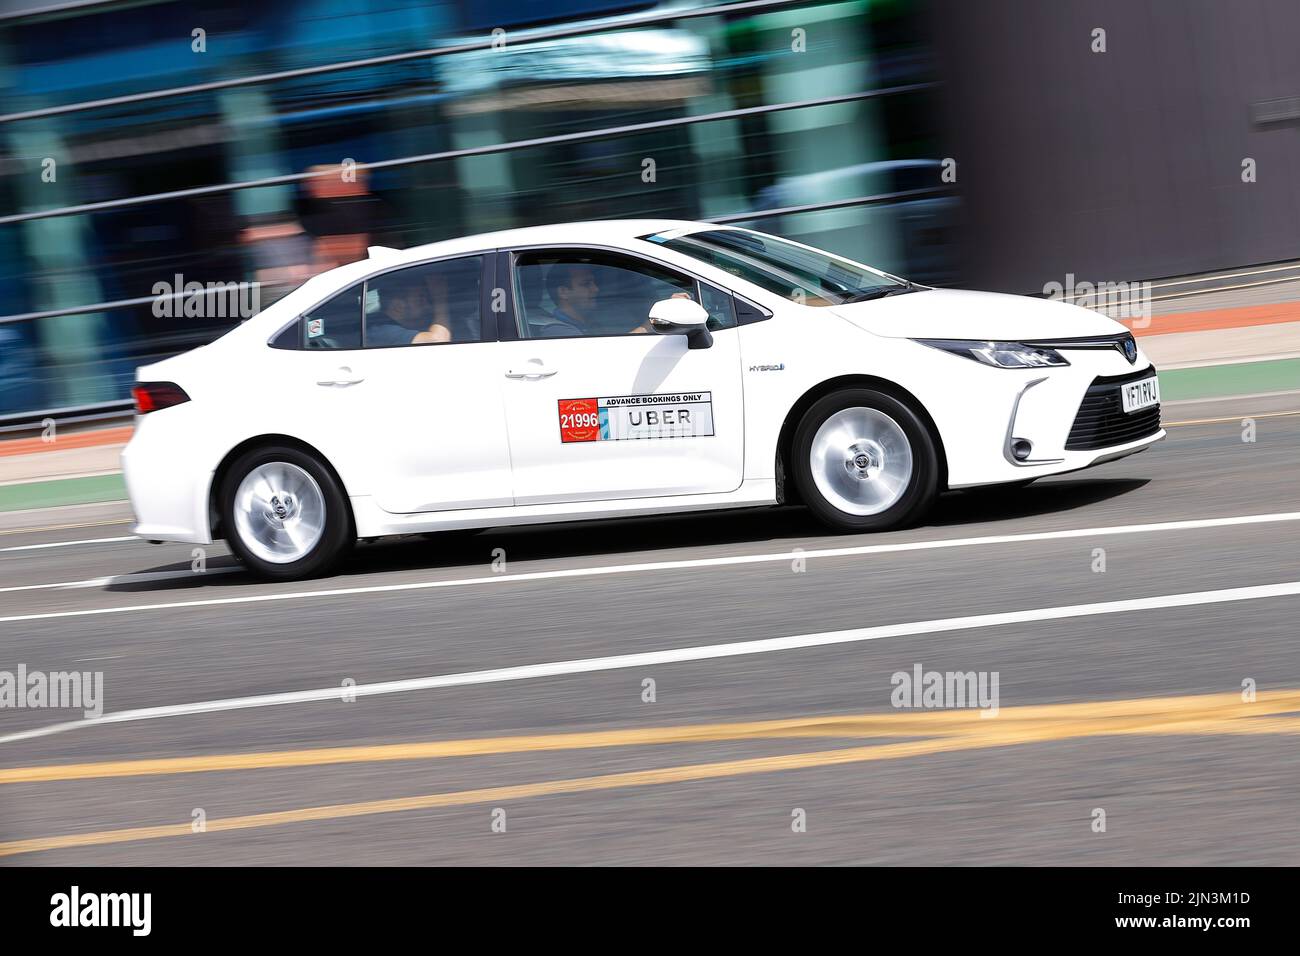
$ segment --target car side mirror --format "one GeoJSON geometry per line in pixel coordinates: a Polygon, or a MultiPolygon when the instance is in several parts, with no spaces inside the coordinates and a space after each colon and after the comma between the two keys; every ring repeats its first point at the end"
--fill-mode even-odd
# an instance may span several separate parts
{"type": "Polygon", "coordinates": [[[707,327],[708,313],[700,304],[688,298],[675,298],[662,299],[654,303],[649,313],[650,326],[656,332],[662,334],[685,334],[688,339],[688,348],[693,349],[707,348],[712,345],[712,337],[707,327]]]}

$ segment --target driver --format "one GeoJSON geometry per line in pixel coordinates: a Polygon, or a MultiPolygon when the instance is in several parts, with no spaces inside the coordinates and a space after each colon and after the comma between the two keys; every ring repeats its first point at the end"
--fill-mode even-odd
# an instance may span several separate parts
{"type": "Polygon", "coordinates": [[[531,322],[534,337],[563,337],[611,334],[648,333],[651,329],[647,318],[632,329],[615,331],[597,326],[600,290],[594,266],[586,263],[555,263],[547,270],[545,283],[554,308],[539,321],[531,322]]]}
{"type": "Polygon", "coordinates": [[[534,323],[536,335],[542,337],[580,336],[590,334],[600,289],[592,267],[586,264],[556,263],[549,268],[546,275],[546,288],[554,307],[550,313],[543,316],[540,322],[534,323]]]}

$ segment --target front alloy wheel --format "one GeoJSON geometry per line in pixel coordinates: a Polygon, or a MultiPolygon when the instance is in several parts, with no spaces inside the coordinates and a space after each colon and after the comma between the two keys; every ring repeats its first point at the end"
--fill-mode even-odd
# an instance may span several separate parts
{"type": "Polygon", "coordinates": [[[889,394],[869,389],[848,389],[822,398],[807,411],[794,434],[794,463],[797,481],[809,507],[819,519],[837,530],[854,531],[886,530],[918,518],[928,507],[937,493],[937,456],[928,429],[912,409],[889,394]]]}

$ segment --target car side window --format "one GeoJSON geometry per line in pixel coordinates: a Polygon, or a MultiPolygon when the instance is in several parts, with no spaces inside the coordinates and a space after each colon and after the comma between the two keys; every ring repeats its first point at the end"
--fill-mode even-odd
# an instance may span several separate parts
{"type": "MultiPolygon", "coordinates": [[[[696,280],[642,259],[591,250],[561,251],[547,250],[520,253],[515,259],[514,274],[518,333],[521,338],[616,336],[651,332],[648,315],[654,302],[673,297],[698,298],[696,280]]],[[[719,309],[719,321],[726,321],[725,314],[719,309]]]]}
{"type": "Polygon", "coordinates": [[[307,349],[359,349],[362,342],[362,321],[361,304],[363,284],[358,283],[322,303],[303,316],[299,323],[299,347],[307,349]]]}
{"type": "Polygon", "coordinates": [[[705,309],[709,316],[707,326],[710,331],[716,331],[732,328],[738,324],[734,301],[731,294],[705,283],[700,283],[700,303],[705,309]]]}
{"type": "Polygon", "coordinates": [[[480,341],[482,336],[481,307],[482,256],[471,256],[418,265],[379,275],[366,283],[364,341],[367,348],[480,341]]]}

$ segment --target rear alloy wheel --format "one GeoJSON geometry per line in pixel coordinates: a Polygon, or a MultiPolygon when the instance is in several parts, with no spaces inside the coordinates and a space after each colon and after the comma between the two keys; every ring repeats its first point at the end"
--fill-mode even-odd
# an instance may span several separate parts
{"type": "Polygon", "coordinates": [[[222,520],[228,542],[236,557],[251,570],[264,577],[286,581],[328,573],[354,541],[347,499],[330,472],[311,456],[293,447],[269,447],[252,450],[239,458],[228,471],[222,495],[222,520]]]}
{"type": "Polygon", "coordinates": [[[899,527],[920,517],[933,501],[937,491],[938,468],[936,451],[928,429],[912,409],[888,394],[870,389],[848,389],[821,398],[806,412],[795,433],[793,463],[798,486],[811,511],[826,524],[841,531],[875,531],[899,527]]]}

